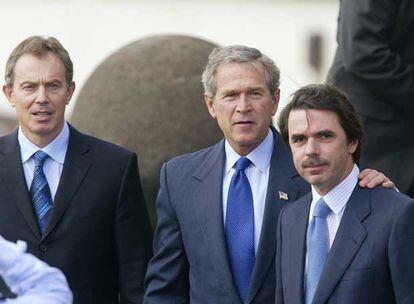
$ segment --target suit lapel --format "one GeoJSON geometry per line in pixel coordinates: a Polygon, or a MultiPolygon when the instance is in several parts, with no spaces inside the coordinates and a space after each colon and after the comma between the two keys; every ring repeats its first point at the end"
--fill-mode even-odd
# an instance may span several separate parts
{"type": "Polygon", "coordinates": [[[195,207],[198,218],[205,241],[206,249],[211,259],[213,265],[217,273],[223,289],[229,292],[233,295],[233,303],[240,301],[233,280],[228,260],[225,239],[222,205],[222,190],[223,170],[225,162],[224,141],[221,141],[213,147],[202,164],[193,175],[194,179],[194,185],[192,195],[190,199],[197,204],[195,207]]]}
{"type": "Polygon", "coordinates": [[[69,142],[61,177],[55,197],[51,215],[44,235],[44,239],[51,232],[68,207],[74,195],[77,191],[87,172],[92,162],[89,153],[89,148],[83,140],[83,135],[77,131],[72,127],[70,126],[70,135],[69,142]]]}
{"type": "Polygon", "coordinates": [[[313,303],[325,303],[328,299],[341,279],[343,275],[348,268],[366,237],[367,233],[361,222],[370,214],[370,200],[369,191],[362,189],[357,186],[355,189],[348,202],[342,218],[325,266],[316,291],[313,303]]]}
{"type": "Polygon", "coordinates": [[[304,272],[306,251],[306,236],[309,214],[309,210],[312,198],[311,193],[309,193],[298,201],[296,207],[296,213],[294,218],[289,227],[288,234],[288,250],[290,259],[288,261],[289,277],[283,279],[284,281],[289,282],[287,286],[288,290],[287,294],[289,296],[292,303],[303,303],[304,272]]]}
{"type": "Polygon", "coordinates": [[[253,272],[252,278],[249,289],[248,303],[252,301],[254,297],[260,288],[270,268],[275,257],[276,245],[276,239],[275,235],[278,217],[281,209],[287,202],[296,200],[300,194],[300,188],[291,179],[299,174],[294,167],[291,157],[291,153],[283,141],[280,135],[272,128],[274,139],[274,147],[271,159],[269,174],[269,178],[266,197],[264,214],[260,239],[259,245],[256,257],[256,261],[253,272]]]}
{"type": "Polygon", "coordinates": [[[4,138],[3,144],[0,148],[1,153],[0,160],[0,165],[2,172],[1,176],[3,185],[5,185],[11,196],[12,201],[14,202],[33,233],[37,239],[41,239],[40,231],[38,227],[37,218],[34,211],[25,178],[21,158],[20,150],[17,137],[17,130],[11,134],[5,137],[4,138]]]}

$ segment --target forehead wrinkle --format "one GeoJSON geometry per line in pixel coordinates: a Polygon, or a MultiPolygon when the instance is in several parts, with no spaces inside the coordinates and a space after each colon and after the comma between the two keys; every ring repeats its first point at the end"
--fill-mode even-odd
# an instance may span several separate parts
{"type": "Polygon", "coordinates": [[[258,91],[265,92],[265,87],[261,84],[253,84],[248,82],[251,82],[251,78],[245,77],[246,78],[242,78],[238,79],[238,84],[234,81],[226,83],[220,88],[218,88],[217,93],[221,95],[224,95],[230,93],[236,94],[245,93],[249,93],[254,91],[258,91]]]}
{"type": "Polygon", "coordinates": [[[251,86],[247,86],[246,89],[247,92],[258,91],[264,91],[264,87],[261,85],[249,85],[251,86]]]}
{"type": "Polygon", "coordinates": [[[47,54],[41,56],[37,56],[34,54],[29,53],[22,56],[17,60],[14,70],[14,79],[23,82],[28,81],[33,83],[44,82],[61,81],[65,74],[65,69],[62,62],[55,56],[57,55],[47,53],[47,54]]]}
{"type": "Polygon", "coordinates": [[[45,77],[31,78],[27,77],[25,78],[20,80],[16,79],[15,82],[15,84],[20,87],[21,87],[27,84],[32,85],[37,85],[35,86],[42,85],[48,85],[54,83],[61,83],[65,81],[55,77],[47,78],[45,80],[45,77]]]}
{"type": "Polygon", "coordinates": [[[263,81],[265,75],[264,71],[264,67],[259,63],[257,64],[253,62],[245,62],[241,63],[233,62],[229,62],[221,65],[217,68],[216,75],[216,82],[218,78],[227,78],[240,80],[241,79],[247,79],[251,78],[251,75],[245,75],[253,71],[259,73],[263,81]],[[228,72],[231,71],[231,73],[228,72]]]}

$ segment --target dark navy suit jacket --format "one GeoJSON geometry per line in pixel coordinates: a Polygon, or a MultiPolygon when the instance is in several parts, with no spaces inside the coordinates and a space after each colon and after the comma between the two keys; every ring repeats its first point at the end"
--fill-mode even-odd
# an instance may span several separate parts
{"type": "MultiPolygon", "coordinates": [[[[233,281],[226,250],[222,208],[222,190],[223,170],[225,161],[224,140],[215,145],[200,151],[178,157],[164,164],[161,170],[161,185],[156,204],[158,222],[154,238],[154,256],[149,265],[146,280],[146,293],[144,303],[152,304],[173,303],[195,303],[234,304],[241,303],[233,281]]],[[[275,141],[274,149],[271,160],[269,178],[261,236],[250,286],[247,303],[270,303],[274,302],[275,276],[276,225],[280,209],[290,200],[295,200],[309,191],[309,187],[297,173],[292,162],[291,153],[278,133],[272,128],[275,141]],[[280,199],[279,191],[287,194],[288,200],[280,199]]]]}
{"type": "Polygon", "coordinates": [[[45,234],[41,235],[24,175],[16,132],[0,138],[0,234],[10,241],[23,240],[27,242],[28,252],[63,271],[74,294],[74,304],[107,303],[141,303],[144,293],[144,280],[146,267],[151,255],[151,242],[152,232],[139,179],[136,154],[125,149],[81,133],[70,126],[69,142],[62,173],[54,200],[51,214],[45,234]]]}
{"type": "MultiPolygon", "coordinates": [[[[340,304],[364,304],[371,303],[380,304],[403,303],[407,304],[414,303],[414,201],[408,197],[393,190],[378,187],[372,190],[356,187],[347,204],[338,230],[333,243],[316,291],[313,304],[331,303],[340,304]]],[[[311,197],[310,193],[304,197],[284,208],[281,212],[278,225],[277,252],[277,277],[276,304],[304,304],[304,272],[306,252],[306,235],[311,197]]]]}

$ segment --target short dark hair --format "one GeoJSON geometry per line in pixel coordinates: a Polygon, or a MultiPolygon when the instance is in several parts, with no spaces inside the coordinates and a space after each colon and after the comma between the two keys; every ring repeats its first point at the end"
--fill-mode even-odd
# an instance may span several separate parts
{"type": "Polygon", "coordinates": [[[355,163],[358,163],[361,153],[361,142],[363,135],[363,127],[357,113],[344,92],[338,88],[334,86],[326,84],[313,84],[301,88],[292,94],[292,98],[291,100],[282,111],[279,120],[279,129],[283,138],[289,146],[288,121],[291,110],[307,109],[324,110],[335,112],[337,116],[340,124],[346,135],[348,143],[358,141],[358,145],[356,150],[353,154],[353,159],[355,163]]]}
{"type": "Polygon", "coordinates": [[[65,75],[66,81],[68,88],[71,84],[73,79],[73,64],[67,51],[56,38],[52,37],[31,36],[23,41],[13,50],[8,59],[6,64],[5,73],[5,79],[7,87],[9,88],[13,87],[14,81],[14,70],[16,63],[21,56],[28,54],[32,54],[40,58],[50,52],[56,55],[62,62],[65,68],[65,75]]]}

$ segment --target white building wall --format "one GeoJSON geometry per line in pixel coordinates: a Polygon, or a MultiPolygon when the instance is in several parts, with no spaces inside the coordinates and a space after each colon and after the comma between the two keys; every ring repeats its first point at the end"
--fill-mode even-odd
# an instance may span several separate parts
{"type": "MultiPolygon", "coordinates": [[[[313,82],[323,81],[335,48],[336,19],[339,1],[231,1],[189,1],[179,0],[169,1],[165,0],[115,1],[106,0],[84,1],[79,0],[63,1],[22,1],[0,1],[0,76],[4,80],[4,67],[8,55],[19,42],[31,35],[52,35],[59,39],[69,52],[74,63],[75,74],[74,78],[77,84],[77,89],[67,114],[70,115],[72,107],[83,84],[99,63],[116,50],[133,41],[147,36],[161,34],[178,34],[191,35],[223,45],[240,44],[256,47],[276,61],[282,72],[281,82],[282,98],[281,107],[286,101],[288,96],[300,86],[313,82]],[[324,58],[321,75],[312,70],[307,61],[308,51],[307,44],[309,33],[320,32],[324,39],[324,58]]],[[[8,104],[3,94],[0,98],[0,116],[14,117],[14,111],[8,104]]]]}

